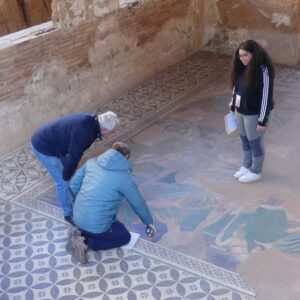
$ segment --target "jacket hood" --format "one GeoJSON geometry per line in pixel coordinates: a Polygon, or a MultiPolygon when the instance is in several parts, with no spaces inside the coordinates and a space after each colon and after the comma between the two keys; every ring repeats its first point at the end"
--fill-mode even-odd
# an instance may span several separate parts
{"type": "Polygon", "coordinates": [[[111,170],[111,171],[115,170],[124,171],[131,171],[131,166],[128,160],[119,152],[115,150],[111,149],[110,149],[105,152],[99,156],[97,158],[97,164],[102,168],[106,170],[111,170]]]}

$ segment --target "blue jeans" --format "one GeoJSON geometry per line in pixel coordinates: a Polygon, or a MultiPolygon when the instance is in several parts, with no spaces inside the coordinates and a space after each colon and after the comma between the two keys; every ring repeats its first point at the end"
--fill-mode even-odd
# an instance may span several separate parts
{"type": "Polygon", "coordinates": [[[65,216],[71,216],[73,213],[72,196],[70,192],[69,185],[68,181],[65,181],[62,177],[63,166],[59,158],[52,156],[48,156],[43,154],[39,152],[32,146],[32,152],[36,157],[43,165],[47,170],[51,176],[54,182],[56,189],[56,195],[60,205],[63,210],[65,216]]]}

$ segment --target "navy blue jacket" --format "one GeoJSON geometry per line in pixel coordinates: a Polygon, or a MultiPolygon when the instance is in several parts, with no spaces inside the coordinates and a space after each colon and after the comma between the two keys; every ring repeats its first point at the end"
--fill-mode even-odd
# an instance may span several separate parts
{"type": "Polygon", "coordinates": [[[101,140],[101,132],[99,123],[97,117],[87,113],[75,113],[73,114],[67,115],[47,123],[36,130],[32,137],[31,142],[34,148],[39,152],[45,155],[58,157],[61,161],[63,166],[63,173],[62,175],[64,180],[69,180],[72,176],[80,160],[84,153],[84,151],[88,149],[98,136],[101,140]]]}

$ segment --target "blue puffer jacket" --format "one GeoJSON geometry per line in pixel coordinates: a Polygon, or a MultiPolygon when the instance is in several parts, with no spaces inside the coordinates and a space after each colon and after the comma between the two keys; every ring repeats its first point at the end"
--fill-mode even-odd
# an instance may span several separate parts
{"type": "Polygon", "coordinates": [[[147,205],[142,196],[132,176],[130,163],[122,154],[115,150],[109,149],[101,155],[96,158],[89,159],[75,174],[71,180],[70,187],[76,198],[73,211],[73,216],[75,224],[80,228],[91,233],[102,233],[108,231],[111,225],[116,220],[121,200],[125,197],[130,205],[145,225],[152,224],[153,220],[147,205]]]}

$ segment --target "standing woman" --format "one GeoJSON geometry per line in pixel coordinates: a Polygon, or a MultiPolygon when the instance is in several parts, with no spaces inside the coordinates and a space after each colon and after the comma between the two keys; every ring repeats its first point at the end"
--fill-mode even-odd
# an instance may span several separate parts
{"type": "Polygon", "coordinates": [[[256,181],[261,179],[264,158],[263,137],[267,127],[270,114],[274,107],[273,93],[274,77],[275,76],[274,67],[271,59],[267,52],[254,40],[247,40],[239,45],[234,54],[231,76],[231,83],[233,90],[233,96],[230,105],[230,110],[235,113],[238,128],[243,150],[243,159],[242,166],[234,175],[240,182],[247,183],[256,181]]]}

